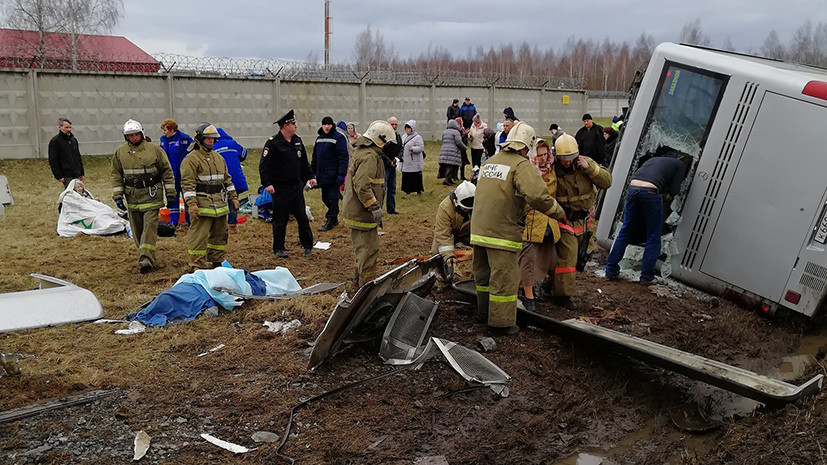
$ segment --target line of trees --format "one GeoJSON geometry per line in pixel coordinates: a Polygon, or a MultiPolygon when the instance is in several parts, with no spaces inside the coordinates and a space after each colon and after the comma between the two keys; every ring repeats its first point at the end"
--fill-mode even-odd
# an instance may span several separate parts
{"type": "Polygon", "coordinates": [[[42,68],[48,54],[46,39],[46,33],[65,33],[70,35],[70,47],[68,51],[71,58],[72,69],[77,69],[77,49],[79,36],[86,34],[107,34],[116,26],[123,14],[123,0],[0,0],[0,7],[2,7],[2,25],[8,28],[38,32],[36,43],[23,43],[29,53],[34,53],[42,68]]]}
{"type": "MultiPolygon", "coordinates": [[[[589,90],[627,90],[636,70],[648,62],[656,45],[655,39],[648,33],[641,33],[633,43],[612,41],[608,37],[601,41],[571,37],[558,49],[533,47],[526,42],[516,46],[511,43],[485,49],[482,45],[468,50],[464,57],[456,56],[443,47],[431,45],[417,57],[400,58],[394,50],[393,44],[386,40],[380,31],[368,25],[358,36],[354,44],[353,59],[357,68],[362,70],[375,69],[447,71],[475,73],[497,73],[522,75],[541,75],[581,79],[589,90]]],[[[770,32],[760,48],[751,47],[740,51],[751,54],[827,67],[827,23],[814,24],[807,19],[795,32],[787,45],[783,44],[774,30],[770,32]]],[[[684,24],[678,42],[713,47],[711,39],[703,29],[700,19],[684,24]]],[[[726,37],[717,48],[735,51],[730,38],[726,37]]]]}

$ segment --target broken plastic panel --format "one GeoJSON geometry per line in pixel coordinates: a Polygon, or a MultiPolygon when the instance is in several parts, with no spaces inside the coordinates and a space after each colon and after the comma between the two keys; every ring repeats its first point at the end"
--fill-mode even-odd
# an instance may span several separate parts
{"type": "Polygon", "coordinates": [[[438,338],[432,337],[420,356],[413,363],[414,369],[419,369],[426,362],[435,358],[441,358],[450,364],[452,368],[467,381],[479,383],[489,387],[493,392],[502,397],[508,397],[511,377],[496,365],[479,353],[453,342],[438,338]]]}
{"type": "Polygon", "coordinates": [[[421,347],[423,343],[438,306],[437,302],[425,299],[412,293],[406,293],[401,300],[387,325],[382,340],[380,351],[380,356],[387,364],[400,365],[412,363],[418,354],[417,349],[421,347]]]}
{"type": "Polygon", "coordinates": [[[93,293],[70,282],[44,275],[33,273],[29,276],[39,279],[39,289],[0,294],[0,333],[86,321],[95,320],[103,317],[103,310],[100,303],[93,293]]]}
{"type": "MultiPolygon", "coordinates": [[[[352,343],[373,336],[370,331],[365,331],[364,323],[369,322],[368,326],[376,329],[381,322],[382,317],[390,317],[397,303],[392,301],[392,306],[388,308],[389,299],[401,297],[403,293],[417,287],[421,291],[428,288],[429,282],[432,286],[438,266],[439,256],[435,256],[425,262],[409,261],[389,271],[360,287],[350,301],[344,300],[337,303],[316,342],[310,357],[309,368],[314,369],[328,357],[337,353],[345,343],[352,343]],[[375,305],[382,296],[385,300],[385,304],[375,305]]],[[[381,336],[385,325],[377,335],[381,336]]]]}

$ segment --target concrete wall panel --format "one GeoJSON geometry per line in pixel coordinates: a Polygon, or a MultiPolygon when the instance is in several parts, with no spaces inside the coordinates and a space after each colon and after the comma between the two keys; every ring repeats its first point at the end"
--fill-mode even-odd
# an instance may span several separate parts
{"type": "Polygon", "coordinates": [[[36,156],[32,146],[29,117],[31,117],[27,100],[29,93],[30,77],[29,73],[1,73],[0,78],[0,138],[0,159],[29,158],[36,156]]]}
{"type": "MultiPolygon", "coordinates": [[[[297,132],[306,145],[312,145],[320,127],[322,118],[329,115],[336,121],[352,121],[357,123],[357,131],[361,133],[365,128],[365,123],[359,120],[359,83],[296,82],[283,81],[280,88],[279,117],[290,109],[294,109],[297,121],[297,132]]],[[[272,134],[277,131],[277,126],[272,126],[272,134]]]]}

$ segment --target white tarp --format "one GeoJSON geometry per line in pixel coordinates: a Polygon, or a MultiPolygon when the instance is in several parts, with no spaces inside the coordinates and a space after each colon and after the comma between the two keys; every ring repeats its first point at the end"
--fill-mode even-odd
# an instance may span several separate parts
{"type": "Polygon", "coordinates": [[[119,217],[115,210],[104,203],[91,198],[87,198],[74,191],[75,180],[74,179],[60,197],[62,205],[57,224],[57,232],[60,237],[69,238],[81,233],[89,235],[110,235],[126,231],[128,221],[119,217]]]}

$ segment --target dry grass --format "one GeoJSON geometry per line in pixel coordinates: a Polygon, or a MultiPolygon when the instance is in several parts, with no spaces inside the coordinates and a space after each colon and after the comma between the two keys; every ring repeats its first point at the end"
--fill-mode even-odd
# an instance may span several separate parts
{"type": "MultiPolygon", "coordinates": [[[[304,339],[312,339],[320,331],[337,293],[274,303],[249,303],[216,319],[202,317],[191,323],[176,324],[135,336],[116,336],[112,325],[70,325],[0,335],[0,352],[20,352],[37,356],[23,362],[23,377],[3,380],[0,408],[7,408],[38,399],[57,396],[84,388],[152,386],[160,390],[184,382],[192,393],[216,383],[216,379],[196,379],[190,375],[207,366],[217,370],[225,362],[259,365],[265,370],[272,364],[272,356],[283,357],[285,374],[298,374],[305,368],[300,356],[304,339]],[[260,322],[282,317],[301,319],[304,323],[298,336],[283,338],[265,332],[260,322]],[[195,358],[197,354],[223,342],[227,348],[209,357],[195,358]]],[[[136,247],[127,236],[59,238],[56,234],[57,198],[62,186],[52,179],[46,160],[0,161],[0,172],[8,176],[16,204],[6,209],[7,219],[0,224],[0,239],[6,268],[0,276],[0,293],[28,289],[36,285],[28,273],[41,273],[68,280],[92,291],[103,305],[106,318],[120,319],[174,284],[186,268],[185,234],[159,239],[157,255],[163,268],[147,275],[138,274],[136,247]]],[[[227,259],[236,266],[255,270],[287,265],[304,286],[320,281],[348,281],[352,275],[352,252],[348,230],[342,226],[326,233],[314,232],[316,239],[334,242],[330,251],[316,251],[311,259],[299,258],[295,222],[288,227],[288,250],[292,245],[293,257],[279,262],[271,253],[270,225],[251,219],[230,236],[227,259]]],[[[408,255],[428,253],[432,236],[432,214],[449,190],[435,179],[439,145],[428,143],[425,177],[427,192],[420,196],[397,193],[397,208],[404,214],[386,217],[380,261],[408,255]]],[[[108,157],[85,157],[87,188],[112,206],[108,157]]],[[[322,225],[324,209],[318,189],[305,195],[316,218],[314,229],[322,225]]],[[[244,164],[249,186],[258,186],[258,150],[244,164]]]]}

